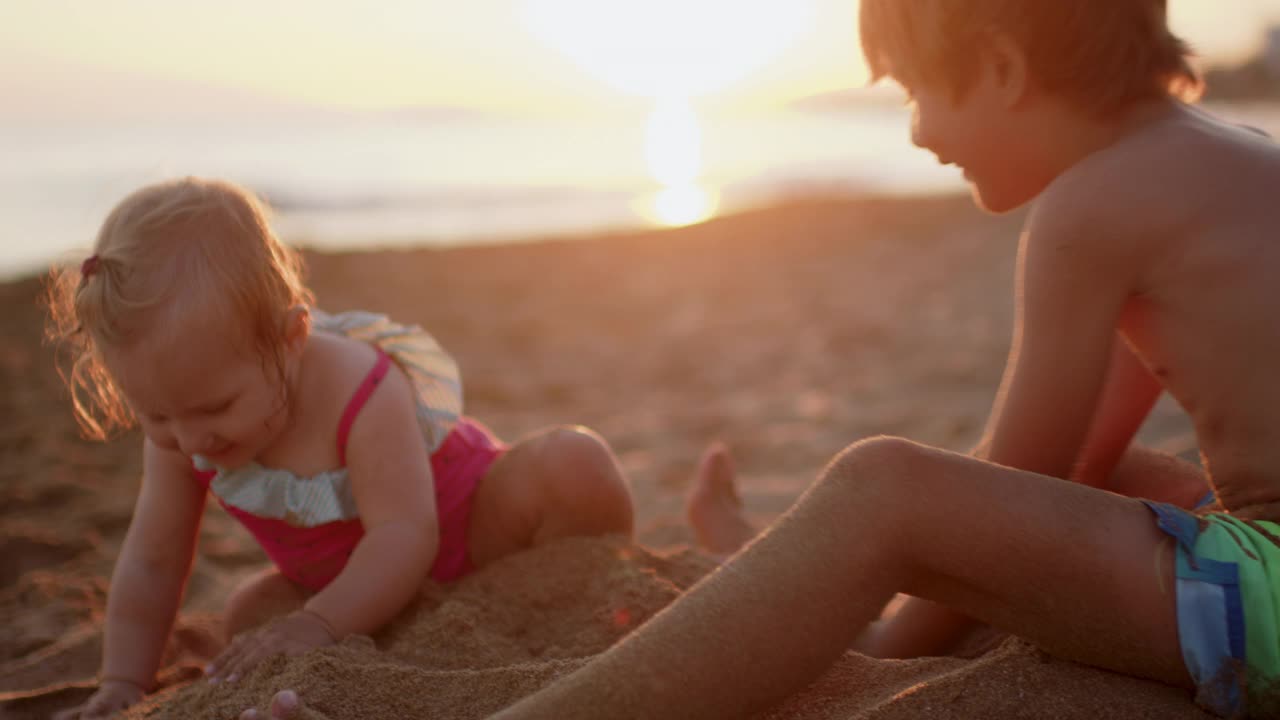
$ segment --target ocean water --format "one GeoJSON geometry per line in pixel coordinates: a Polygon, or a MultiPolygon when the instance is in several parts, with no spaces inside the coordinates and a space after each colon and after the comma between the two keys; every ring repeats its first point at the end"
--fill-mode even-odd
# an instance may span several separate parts
{"type": "Polygon", "coordinates": [[[694,218],[815,190],[873,189],[919,191],[958,186],[959,179],[910,147],[902,108],[874,106],[861,113],[767,113],[716,120],[699,118],[693,147],[675,131],[672,142],[654,138],[647,120],[424,119],[391,115],[341,115],[235,124],[155,122],[104,124],[87,117],[44,124],[0,124],[0,277],[32,272],[56,260],[78,257],[88,248],[103,217],[120,198],[141,184],[187,174],[225,177],[253,188],[271,202],[278,231],[289,241],[331,248],[379,247],[410,244],[466,244],[678,223],[661,217],[663,164],[684,163],[681,186],[707,207],[686,213],[694,218]]]}
{"type": "MultiPolygon", "coordinates": [[[[905,107],[872,104],[854,111],[818,112],[782,111],[696,120],[696,127],[665,127],[651,119],[558,121],[497,118],[424,119],[400,115],[339,115],[231,124],[209,122],[104,124],[89,117],[42,124],[0,124],[0,278],[42,270],[49,262],[83,257],[108,209],[129,191],[148,182],[188,174],[226,177],[255,189],[271,202],[278,231],[290,242],[329,248],[369,248],[416,244],[471,244],[671,224],[814,192],[925,193],[963,189],[962,177],[909,144],[905,107]]],[[[1275,128],[1275,110],[1245,113],[1245,120],[1275,128]]]]}

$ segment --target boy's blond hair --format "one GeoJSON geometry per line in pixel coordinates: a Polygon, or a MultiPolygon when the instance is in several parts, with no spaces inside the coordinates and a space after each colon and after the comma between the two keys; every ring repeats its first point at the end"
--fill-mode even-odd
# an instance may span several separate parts
{"type": "Polygon", "coordinates": [[[67,352],[58,367],[71,393],[77,421],[87,436],[103,440],[113,429],[130,427],[134,419],[103,361],[102,348],[129,346],[154,330],[173,333],[195,312],[217,314],[239,333],[232,341],[247,341],[268,369],[284,374],[284,318],[291,307],[311,304],[314,298],[301,280],[302,265],[297,254],[281,243],[269,227],[266,209],[249,191],[228,182],[187,177],[146,186],[130,194],[111,211],[99,231],[92,256],[80,268],[53,268],[44,295],[49,314],[45,334],[67,352]]]}
{"type": "Polygon", "coordinates": [[[1189,101],[1198,98],[1203,82],[1189,61],[1190,47],[1168,29],[1165,0],[862,0],[860,23],[862,47],[873,82],[889,75],[907,84],[942,83],[959,99],[970,87],[979,53],[992,33],[1007,35],[1026,54],[1033,80],[1042,88],[1106,116],[1136,101],[1170,95],[1189,101]]]}

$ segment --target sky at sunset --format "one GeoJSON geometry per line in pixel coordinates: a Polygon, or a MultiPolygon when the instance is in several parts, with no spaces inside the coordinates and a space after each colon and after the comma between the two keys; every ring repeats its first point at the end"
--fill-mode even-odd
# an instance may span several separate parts
{"type": "MultiPolygon", "coordinates": [[[[379,0],[367,3],[314,0],[223,0],[218,3],[179,3],[168,0],[115,0],[98,4],[65,0],[6,0],[0,4],[0,90],[9,101],[0,113],[33,118],[94,111],[104,117],[170,111],[256,112],[313,105],[366,109],[436,106],[549,114],[583,112],[677,96],[731,104],[764,105],[860,84],[866,77],[856,45],[855,0],[379,0]]],[[[1280,21],[1280,0],[1170,0],[1172,24],[1210,61],[1232,62],[1256,50],[1266,24],[1280,21]]]]}

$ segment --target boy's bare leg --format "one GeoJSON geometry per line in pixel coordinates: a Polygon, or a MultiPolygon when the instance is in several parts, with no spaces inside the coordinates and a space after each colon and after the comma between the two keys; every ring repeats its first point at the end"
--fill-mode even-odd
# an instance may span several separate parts
{"type": "Polygon", "coordinates": [[[1120,672],[1190,686],[1178,649],[1171,552],[1159,552],[1165,539],[1142,504],[1120,496],[895,439],[877,439],[852,446],[828,466],[822,477],[776,525],[662,613],[586,667],[503,713],[500,717],[596,717],[606,708],[626,708],[630,717],[737,717],[769,706],[810,683],[840,654],[897,590],[944,603],[999,628],[1027,637],[1051,653],[1120,672]]]}
{"type": "MultiPolygon", "coordinates": [[[[885,608],[880,619],[867,628],[851,648],[876,657],[904,658],[952,653],[976,627],[967,617],[938,604],[900,595],[885,608]]],[[[732,462],[725,447],[717,442],[704,453],[687,507],[689,521],[701,546],[713,553],[727,557],[737,551],[755,536],[756,530],[746,519],[736,489],[732,462]]],[[[1167,502],[1189,509],[1195,507],[1210,489],[1206,475],[1199,466],[1170,454],[1135,445],[1128,450],[1102,487],[1118,494],[1167,502]]]]}
{"type": "MultiPolygon", "coordinates": [[[[688,521],[700,546],[712,553],[728,557],[754,538],[758,531],[746,518],[736,485],[736,473],[727,447],[721,443],[714,443],[703,453],[686,506],[688,521]]],[[[1166,502],[1188,509],[1194,508],[1211,489],[1202,467],[1170,454],[1135,444],[1128,450],[1102,488],[1123,495],[1166,502]]]]}
{"type": "MultiPolygon", "coordinates": [[[[872,656],[886,658],[904,658],[955,653],[978,626],[968,617],[945,606],[917,598],[910,598],[886,611],[883,619],[872,626],[855,642],[854,649],[872,656]]],[[[1210,485],[1202,467],[1170,454],[1135,445],[1128,449],[1101,488],[1118,494],[1170,503],[1188,509],[1196,507],[1209,491],[1210,485]]]]}

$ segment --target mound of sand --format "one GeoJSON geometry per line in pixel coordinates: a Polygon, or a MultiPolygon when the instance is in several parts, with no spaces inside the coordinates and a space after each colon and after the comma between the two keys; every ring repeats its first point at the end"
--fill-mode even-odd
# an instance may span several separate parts
{"type": "MultiPolygon", "coordinates": [[[[483,718],[577,667],[655,613],[714,565],[708,558],[686,551],[662,557],[618,540],[566,540],[508,558],[448,588],[433,587],[394,625],[373,639],[361,637],[295,659],[276,658],[234,686],[197,681],[162,694],[128,714],[135,718],[230,718],[246,707],[265,708],[277,689],[296,688],[306,700],[308,718],[360,719],[387,718],[483,718]]],[[[1179,690],[1048,658],[1016,638],[975,659],[937,658],[912,661],[878,661],[850,653],[820,680],[769,717],[820,720],[876,718],[1051,718],[1093,720],[1102,717],[1181,719],[1205,718],[1179,690]]],[[[601,717],[626,715],[604,708],[601,717]]]]}

